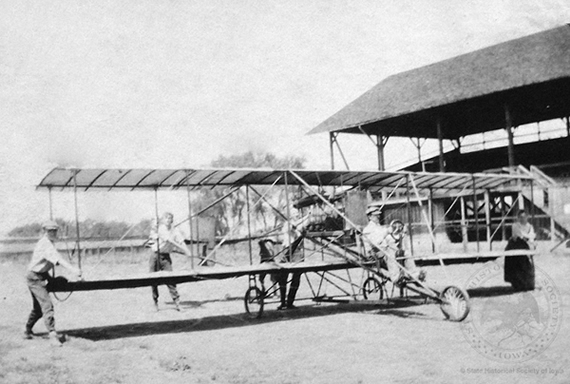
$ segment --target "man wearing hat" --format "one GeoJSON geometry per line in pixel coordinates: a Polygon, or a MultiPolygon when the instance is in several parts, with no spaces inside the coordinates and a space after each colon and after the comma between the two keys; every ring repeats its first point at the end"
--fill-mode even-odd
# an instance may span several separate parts
{"type": "MultiPolygon", "coordinates": [[[[169,212],[164,212],[159,221],[158,226],[151,228],[151,232],[150,237],[153,241],[151,247],[154,252],[150,255],[149,266],[149,271],[154,272],[165,271],[172,272],[172,262],[171,253],[176,251],[188,255],[191,253],[184,242],[184,237],[180,231],[173,224],[173,214],[169,212]]],[[[180,296],[175,284],[167,284],[167,287],[173,300],[176,310],[180,312],[180,296]]],[[[158,286],[151,286],[152,294],[155,310],[159,311],[158,301],[159,297],[158,286]]]]}
{"type": "Polygon", "coordinates": [[[44,234],[35,247],[33,253],[31,260],[27,268],[26,278],[28,287],[31,293],[33,302],[33,307],[26,324],[24,337],[31,340],[34,335],[32,328],[39,319],[43,317],[45,325],[49,333],[49,337],[52,344],[57,346],[61,346],[61,340],[55,329],[54,308],[46,287],[47,287],[49,277],[49,271],[56,265],[60,265],[81,278],[81,271],[62,258],[55,246],[54,242],[57,238],[58,224],[51,220],[42,223],[44,234]]]}
{"type": "Polygon", "coordinates": [[[400,270],[394,255],[393,257],[390,252],[386,252],[388,249],[386,242],[387,237],[390,233],[390,229],[380,223],[381,208],[374,205],[370,205],[366,212],[369,222],[362,232],[364,241],[368,248],[368,253],[375,259],[384,261],[389,277],[392,282],[398,281],[400,277],[400,270]]]}

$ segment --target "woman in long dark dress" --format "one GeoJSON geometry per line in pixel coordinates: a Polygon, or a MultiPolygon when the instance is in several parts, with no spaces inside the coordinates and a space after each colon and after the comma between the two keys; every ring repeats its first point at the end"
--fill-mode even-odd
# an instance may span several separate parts
{"type": "MultiPolygon", "coordinates": [[[[535,271],[533,257],[532,255],[526,255],[524,256],[515,256],[505,257],[504,272],[504,280],[511,283],[512,287],[518,291],[534,290],[535,284],[535,271]]],[[[536,236],[533,227],[528,221],[528,217],[525,211],[518,212],[518,221],[513,224],[512,231],[512,236],[507,245],[506,250],[527,250],[534,249],[534,241],[536,236]]]]}

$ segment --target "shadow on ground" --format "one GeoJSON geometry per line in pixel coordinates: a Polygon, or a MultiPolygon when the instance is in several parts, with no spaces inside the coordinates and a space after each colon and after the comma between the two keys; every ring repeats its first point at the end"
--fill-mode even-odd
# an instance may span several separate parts
{"type": "MultiPolygon", "coordinates": [[[[66,335],[88,339],[94,341],[126,338],[150,335],[183,333],[251,326],[268,323],[318,317],[353,312],[365,312],[372,315],[393,316],[400,318],[431,319],[430,315],[409,308],[425,305],[425,299],[411,298],[390,300],[390,303],[373,301],[341,303],[333,305],[312,305],[302,306],[295,310],[281,311],[272,310],[264,312],[263,317],[258,319],[250,319],[244,314],[212,316],[194,319],[136,323],[68,330],[66,335]]],[[[486,287],[469,290],[470,297],[490,297],[508,295],[516,293],[511,287],[503,286],[499,287],[486,287]]],[[[184,309],[188,310],[199,307],[207,302],[242,300],[242,298],[230,297],[222,300],[211,300],[203,302],[195,301],[186,301],[182,303],[184,309]]]]}
{"type": "MultiPolygon", "coordinates": [[[[94,341],[119,339],[152,335],[195,332],[251,326],[276,322],[319,317],[338,314],[356,312],[365,312],[380,315],[395,315],[402,318],[415,317],[424,317],[425,315],[415,311],[409,311],[405,309],[422,304],[411,300],[393,301],[389,304],[374,302],[366,302],[346,303],[330,305],[301,306],[294,310],[280,311],[273,310],[264,312],[262,317],[258,319],[249,319],[246,314],[211,316],[194,319],[136,323],[68,330],[64,332],[69,336],[87,339],[94,341]]],[[[191,306],[196,303],[192,302],[191,306]]]]}
{"type": "MultiPolygon", "coordinates": [[[[229,296],[231,297],[227,297],[218,299],[203,300],[201,301],[189,300],[181,301],[180,304],[182,307],[193,308],[197,308],[209,303],[227,302],[230,301],[244,301],[243,297],[237,297],[229,296]]],[[[166,304],[172,304],[174,303],[170,302],[166,304]]]]}

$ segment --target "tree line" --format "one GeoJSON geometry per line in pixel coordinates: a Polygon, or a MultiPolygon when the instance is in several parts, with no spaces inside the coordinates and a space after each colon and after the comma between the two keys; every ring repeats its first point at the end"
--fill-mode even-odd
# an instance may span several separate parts
{"type": "MultiPolygon", "coordinates": [[[[305,168],[306,159],[301,156],[291,156],[279,157],[271,153],[249,151],[242,154],[225,156],[221,155],[209,164],[216,168],[259,168],[282,169],[301,169],[305,168]]],[[[203,215],[213,218],[215,222],[215,231],[217,236],[226,235],[233,227],[237,236],[244,232],[248,202],[246,193],[242,190],[238,190],[220,203],[207,210],[203,215]]],[[[283,208],[285,203],[285,193],[284,188],[276,188],[270,191],[268,186],[259,186],[255,189],[265,196],[266,201],[259,201],[259,196],[254,193],[249,193],[250,216],[254,231],[263,231],[277,226],[283,221],[282,217],[274,212],[271,206],[283,208]]],[[[127,237],[145,238],[150,234],[151,219],[146,219],[134,224],[121,221],[97,221],[90,219],[79,222],[79,230],[82,238],[120,238],[129,230],[127,237]]],[[[201,210],[227,193],[227,187],[217,187],[212,189],[208,188],[203,188],[199,191],[194,204],[196,211],[201,210]]],[[[14,228],[7,234],[11,237],[35,237],[41,235],[41,223],[35,222],[14,228]]],[[[77,237],[76,225],[74,221],[59,218],[55,220],[60,225],[60,235],[66,237],[77,237]]]]}
{"type": "MultiPolygon", "coordinates": [[[[151,219],[142,220],[135,224],[129,223],[122,221],[96,221],[91,219],[87,219],[79,222],[79,231],[82,238],[92,238],[115,239],[120,238],[127,233],[126,238],[141,238],[148,237],[150,231],[151,219]]],[[[37,222],[16,227],[8,233],[8,237],[38,237],[42,232],[41,224],[37,222]]],[[[75,221],[56,218],[55,220],[59,226],[59,235],[68,238],[73,238],[77,237],[77,226],[75,221]]]]}

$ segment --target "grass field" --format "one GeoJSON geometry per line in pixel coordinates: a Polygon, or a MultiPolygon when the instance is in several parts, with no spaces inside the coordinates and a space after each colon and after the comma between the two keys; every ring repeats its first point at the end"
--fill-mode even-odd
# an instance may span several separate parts
{"type": "MultiPolygon", "coordinates": [[[[244,315],[242,297],[247,287],[247,278],[219,281],[208,281],[180,286],[183,312],[175,312],[165,286],[161,288],[161,311],[154,312],[149,288],[114,291],[76,292],[64,302],[56,302],[56,320],[58,329],[67,339],[62,348],[51,347],[46,339],[22,340],[21,334],[32,303],[23,277],[26,263],[13,261],[0,264],[0,383],[346,383],[449,383],[468,382],[503,383],[570,382],[570,327],[565,320],[557,336],[547,350],[531,360],[518,364],[494,362],[475,351],[465,339],[458,324],[444,320],[438,305],[417,302],[383,305],[360,302],[316,305],[310,301],[299,301],[297,311],[276,311],[277,303],[268,304],[263,319],[249,321],[244,315]]],[[[554,280],[562,296],[564,310],[567,315],[570,292],[570,257],[559,255],[539,255],[535,263],[554,280]]],[[[115,275],[146,271],[147,259],[100,263],[94,268],[87,261],[86,272],[101,275],[115,275]]],[[[428,270],[429,281],[440,286],[447,280],[463,285],[480,265],[449,266],[446,274],[437,266],[428,270]]],[[[498,295],[472,297],[473,303],[498,299],[504,295],[513,295],[503,282],[497,289],[498,295]]],[[[303,279],[300,294],[307,296],[310,290],[303,279]]],[[[174,259],[174,269],[184,267],[182,259],[174,259]]],[[[41,320],[34,330],[46,336],[41,320]]]]}

